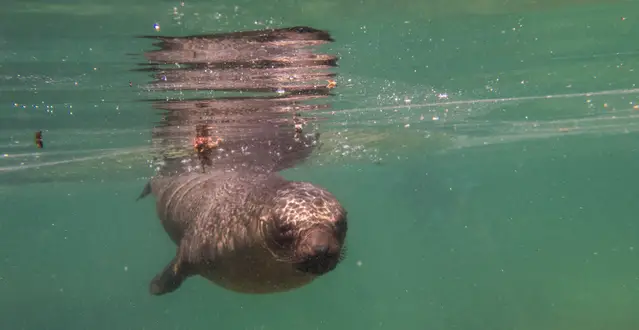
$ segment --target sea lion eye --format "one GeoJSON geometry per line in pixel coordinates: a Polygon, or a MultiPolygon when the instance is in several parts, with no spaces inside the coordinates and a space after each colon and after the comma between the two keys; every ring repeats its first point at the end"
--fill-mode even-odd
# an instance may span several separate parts
{"type": "Polygon", "coordinates": [[[291,224],[285,223],[287,224],[283,224],[279,225],[278,230],[279,228],[280,233],[286,233],[293,230],[291,229],[293,229],[291,224]]]}
{"type": "Polygon", "coordinates": [[[281,224],[283,225],[278,226],[275,240],[276,239],[277,243],[281,246],[286,246],[292,244],[293,244],[295,237],[293,229],[293,226],[289,224],[281,224]]]}

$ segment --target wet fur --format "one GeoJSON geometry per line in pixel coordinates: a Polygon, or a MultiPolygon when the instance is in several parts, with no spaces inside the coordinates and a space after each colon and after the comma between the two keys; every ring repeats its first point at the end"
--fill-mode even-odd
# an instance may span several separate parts
{"type": "Polygon", "coordinates": [[[345,217],[345,212],[330,193],[309,183],[288,181],[276,174],[219,171],[207,173],[188,173],[175,177],[157,177],[151,180],[141,197],[150,193],[156,196],[156,211],[164,228],[172,240],[178,247],[175,258],[151,283],[151,293],[162,294],[176,290],[187,277],[200,275],[221,286],[237,292],[250,293],[266,293],[287,291],[310,283],[316,276],[296,270],[291,262],[295,260],[295,252],[291,248],[279,249],[274,243],[273,233],[280,224],[290,225],[298,236],[306,229],[315,225],[332,226],[336,218],[345,217]],[[177,264],[177,271],[170,273],[177,264]]]}

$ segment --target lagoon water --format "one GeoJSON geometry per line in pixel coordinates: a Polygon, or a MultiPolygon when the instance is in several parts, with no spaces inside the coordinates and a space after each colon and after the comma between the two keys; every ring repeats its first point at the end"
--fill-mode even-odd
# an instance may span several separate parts
{"type": "Polygon", "coordinates": [[[0,330],[151,329],[406,329],[471,330],[639,330],[639,186],[636,179],[639,167],[639,43],[639,3],[635,1],[571,0],[292,1],[80,1],[4,0],[0,16],[0,330]],[[335,193],[349,211],[348,257],[334,272],[302,289],[283,294],[260,296],[234,294],[196,278],[174,293],[160,298],[147,294],[148,282],[164,265],[175,249],[157,221],[152,200],[134,202],[152,171],[149,160],[151,129],[160,116],[145,100],[154,93],[139,87],[150,82],[148,72],[134,71],[153,43],[136,35],[182,35],[305,25],[329,31],[336,41],[322,49],[339,57],[332,107],[315,113],[328,119],[320,125],[325,144],[307,162],[283,173],[287,178],[313,181],[335,193]],[[42,129],[45,148],[36,149],[32,134],[42,129]]]}

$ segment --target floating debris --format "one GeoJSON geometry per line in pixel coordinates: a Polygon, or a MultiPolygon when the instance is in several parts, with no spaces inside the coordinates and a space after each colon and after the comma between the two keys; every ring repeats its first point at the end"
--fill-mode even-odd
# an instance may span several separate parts
{"type": "Polygon", "coordinates": [[[42,131],[37,131],[35,134],[35,143],[37,147],[37,148],[42,149],[43,147],[42,135],[42,131]]]}

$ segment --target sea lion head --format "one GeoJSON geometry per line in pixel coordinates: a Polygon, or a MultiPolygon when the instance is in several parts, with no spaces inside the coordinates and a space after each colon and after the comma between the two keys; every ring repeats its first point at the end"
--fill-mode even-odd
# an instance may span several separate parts
{"type": "Polygon", "coordinates": [[[269,212],[267,226],[268,248],[280,261],[289,262],[293,268],[303,273],[316,276],[325,274],[333,270],[343,258],[345,254],[345,241],[347,229],[347,213],[334,195],[324,189],[309,183],[301,182],[290,182],[283,188],[279,189],[275,197],[274,206],[269,212]]]}

